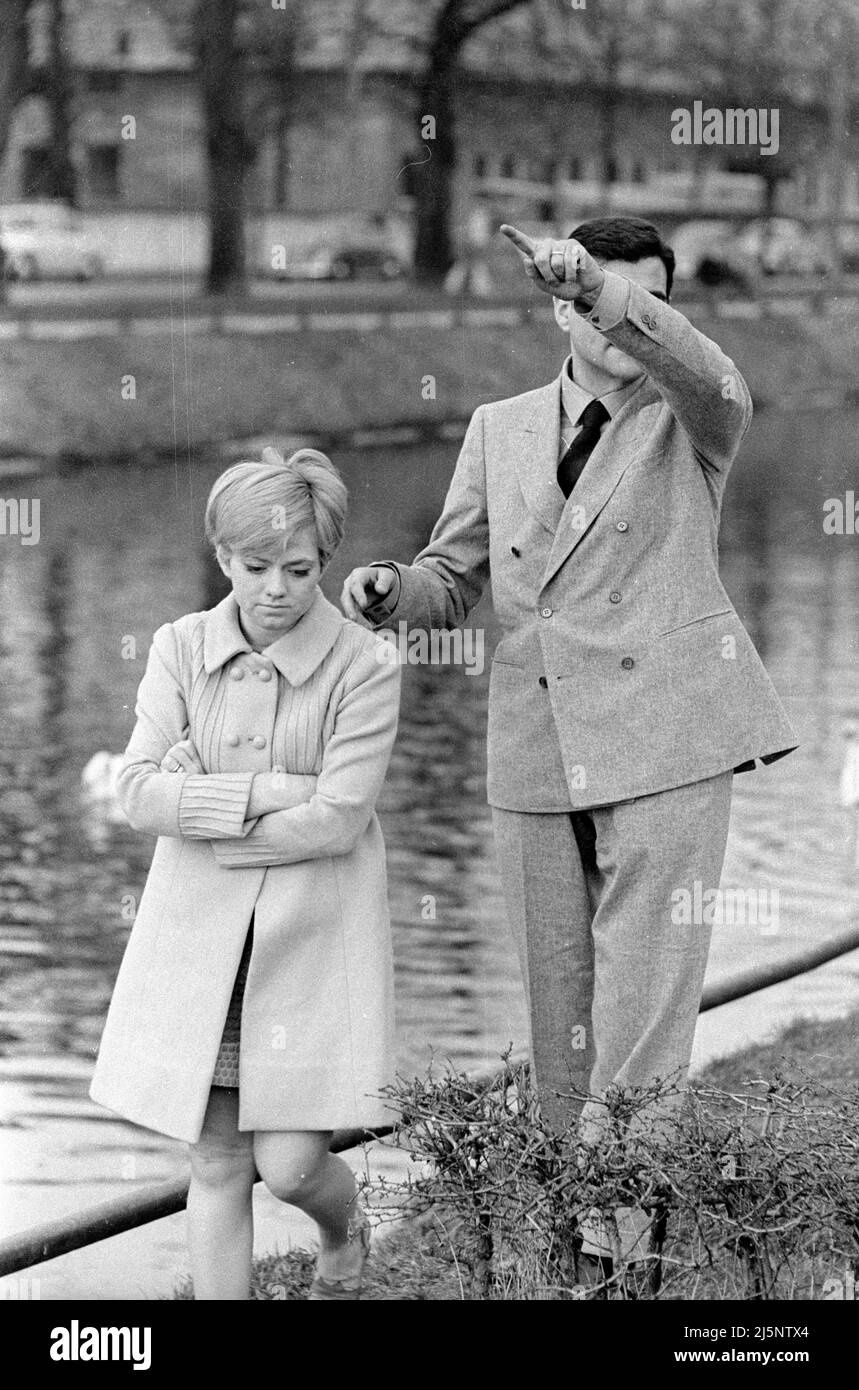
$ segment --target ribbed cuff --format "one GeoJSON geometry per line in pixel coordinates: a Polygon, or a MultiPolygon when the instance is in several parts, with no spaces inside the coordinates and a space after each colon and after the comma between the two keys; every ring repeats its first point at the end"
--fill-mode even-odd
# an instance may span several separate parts
{"type": "Polygon", "coordinates": [[[270,845],[257,839],[249,838],[232,840],[229,844],[213,840],[212,847],[216,860],[221,867],[231,868],[250,867],[269,867],[272,863],[272,850],[270,845]]]}
{"type": "Polygon", "coordinates": [[[242,772],[219,774],[189,774],[182,778],[182,786],[179,802],[179,828],[182,835],[189,838],[222,839],[240,837],[244,832],[244,825],[254,774],[242,772]]]}

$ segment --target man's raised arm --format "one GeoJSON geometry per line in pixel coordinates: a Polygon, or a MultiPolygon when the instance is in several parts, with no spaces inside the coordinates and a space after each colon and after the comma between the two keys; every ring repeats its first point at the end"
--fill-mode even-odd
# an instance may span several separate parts
{"type": "Polygon", "coordinates": [[[545,293],[572,302],[574,309],[612,344],[641,363],[685,431],[702,466],[716,473],[726,473],[752,418],[752,404],[746,383],[733,362],[683,315],[635,283],[600,266],[593,256],[576,240],[534,240],[507,224],[500,228],[515,247],[532,282],[545,293]]]}

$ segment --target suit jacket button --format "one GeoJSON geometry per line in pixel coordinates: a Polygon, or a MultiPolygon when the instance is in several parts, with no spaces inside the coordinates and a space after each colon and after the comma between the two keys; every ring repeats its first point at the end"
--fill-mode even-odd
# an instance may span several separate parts
{"type": "Polygon", "coordinates": [[[610,602],[614,604],[621,602],[621,595],[619,592],[615,591],[609,594],[610,602]]]}
{"type": "Polygon", "coordinates": [[[240,742],[238,734],[229,734],[225,740],[226,744],[231,747],[238,747],[240,742]]]}
{"type": "Polygon", "coordinates": [[[540,609],[540,615],[544,618],[548,618],[552,616],[553,611],[551,607],[546,606],[540,609]]]}
{"type": "Polygon", "coordinates": [[[616,524],[617,531],[623,533],[629,530],[629,523],[626,521],[618,521],[616,524]]]}
{"type": "Polygon", "coordinates": [[[623,669],[627,670],[631,670],[634,666],[634,659],[630,657],[624,657],[621,661],[621,665],[623,669]]]}
{"type": "Polygon", "coordinates": [[[548,682],[546,676],[540,676],[538,683],[542,689],[546,689],[548,686],[548,682]]]}
{"type": "Polygon", "coordinates": [[[252,739],[253,746],[258,749],[263,749],[266,745],[266,741],[265,737],[261,735],[256,735],[252,739]]]}

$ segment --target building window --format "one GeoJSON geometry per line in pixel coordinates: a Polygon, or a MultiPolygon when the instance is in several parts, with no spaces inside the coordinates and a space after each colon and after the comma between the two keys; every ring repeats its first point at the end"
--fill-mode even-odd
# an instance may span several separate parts
{"type": "Polygon", "coordinates": [[[95,200],[104,201],[115,201],[120,195],[119,178],[119,145],[91,145],[87,151],[87,171],[90,196],[95,200]]]}
{"type": "Polygon", "coordinates": [[[485,178],[488,172],[487,159],[484,154],[476,154],[473,158],[473,175],[477,178],[485,178]]]}
{"type": "Polygon", "coordinates": [[[632,182],[638,184],[642,184],[646,182],[646,169],[642,162],[634,160],[631,172],[632,182]]]}
{"type": "Polygon", "coordinates": [[[89,92],[95,95],[109,95],[119,93],[121,85],[121,74],[115,72],[99,71],[92,71],[87,74],[86,85],[89,92]]]}
{"type": "Polygon", "coordinates": [[[536,173],[537,177],[537,181],[549,184],[554,184],[557,171],[557,167],[556,162],[552,159],[546,159],[538,163],[536,173]]]}
{"type": "Polygon", "coordinates": [[[507,179],[512,179],[516,177],[516,167],[514,155],[504,155],[501,161],[500,168],[501,177],[507,179]]]}
{"type": "Polygon", "coordinates": [[[46,147],[33,146],[23,149],[21,160],[21,195],[25,198],[36,198],[51,197],[53,193],[53,171],[50,150],[46,147]]]}
{"type": "Polygon", "coordinates": [[[579,181],[582,177],[581,160],[577,157],[573,157],[568,162],[568,176],[571,181],[579,181]]]}

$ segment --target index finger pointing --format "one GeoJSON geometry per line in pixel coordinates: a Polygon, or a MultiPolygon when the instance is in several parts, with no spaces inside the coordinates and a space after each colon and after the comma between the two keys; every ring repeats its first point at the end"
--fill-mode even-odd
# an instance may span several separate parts
{"type": "Polygon", "coordinates": [[[533,257],[535,247],[535,243],[525,234],[508,224],[502,224],[499,230],[509,239],[520,253],[528,257],[533,257]]]}

